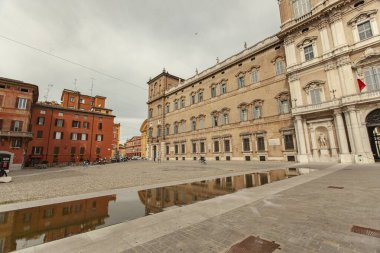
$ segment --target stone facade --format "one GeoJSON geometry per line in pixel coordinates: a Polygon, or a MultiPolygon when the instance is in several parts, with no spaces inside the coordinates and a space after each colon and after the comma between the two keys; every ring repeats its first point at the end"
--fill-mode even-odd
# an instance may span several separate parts
{"type": "Polygon", "coordinates": [[[322,1],[318,0],[278,0],[281,18],[281,30],[278,35],[269,38],[225,60],[206,70],[186,80],[170,74],[165,70],[159,75],[149,81],[149,106],[147,158],[154,159],[159,156],[164,160],[194,160],[203,157],[218,160],[291,160],[295,159],[300,162],[319,161],[338,161],[344,163],[370,163],[380,159],[380,55],[378,0],[359,1],[339,0],[322,1]],[[359,87],[358,78],[367,84],[363,91],[359,87]],[[291,114],[288,106],[290,102],[291,114]]]}
{"type": "Polygon", "coordinates": [[[202,157],[213,160],[294,160],[296,153],[295,137],[293,124],[290,113],[290,98],[285,69],[285,53],[282,41],[273,36],[243,51],[216,65],[186,80],[182,79],[170,74],[165,70],[159,75],[149,81],[149,87],[148,150],[148,159],[154,159],[160,156],[161,160],[196,160],[202,157]]]}
{"type": "Polygon", "coordinates": [[[379,1],[372,0],[360,1],[354,1],[332,0],[328,1],[310,0],[279,0],[282,25],[279,37],[284,40],[290,91],[292,99],[292,113],[294,117],[299,151],[298,160],[303,162],[312,161],[339,161],[343,163],[370,163],[379,158],[379,139],[378,131],[380,124],[380,118],[375,116],[380,114],[380,42],[379,27],[380,17],[378,13],[379,1]],[[360,90],[357,79],[362,80],[367,85],[364,90],[360,90]]]}
{"type": "Polygon", "coordinates": [[[148,131],[147,124],[147,120],[144,120],[144,121],[140,127],[141,137],[141,157],[145,159],[146,157],[147,159],[147,129],[148,131]]]}

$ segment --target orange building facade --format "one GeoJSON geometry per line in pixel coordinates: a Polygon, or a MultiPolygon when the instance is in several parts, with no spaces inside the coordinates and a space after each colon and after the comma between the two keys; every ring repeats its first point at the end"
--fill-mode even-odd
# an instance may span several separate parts
{"type": "Polygon", "coordinates": [[[112,110],[105,108],[105,97],[92,97],[83,95],[78,92],[73,92],[68,90],[64,90],[62,96],[62,102],[60,105],[56,103],[38,103],[33,106],[32,111],[32,125],[33,139],[28,146],[27,155],[27,162],[29,167],[39,163],[58,164],[62,164],[79,163],[83,161],[88,161],[93,162],[100,158],[105,159],[110,159],[112,155],[114,137],[113,133],[114,127],[114,116],[111,114],[112,110]],[[93,106],[96,102],[96,107],[93,106]]]}
{"type": "Polygon", "coordinates": [[[127,139],[126,146],[126,157],[128,157],[130,158],[134,156],[140,156],[141,158],[141,136],[135,136],[128,140],[127,139]]]}
{"type": "Polygon", "coordinates": [[[0,78],[0,167],[7,169],[18,169],[22,168],[25,158],[25,152],[32,137],[32,133],[30,129],[31,110],[32,104],[36,102],[38,98],[38,88],[36,85],[25,83],[21,81],[3,78],[0,78]]]}

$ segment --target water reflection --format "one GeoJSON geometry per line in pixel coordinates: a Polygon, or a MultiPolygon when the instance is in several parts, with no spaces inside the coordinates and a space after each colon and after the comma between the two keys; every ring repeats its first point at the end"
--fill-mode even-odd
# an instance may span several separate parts
{"type": "MultiPolygon", "coordinates": [[[[73,235],[82,233],[156,213],[220,196],[235,192],[244,188],[254,187],[285,179],[289,177],[299,175],[301,171],[297,169],[279,169],[271,171],[227,177],[221,177],[216,179],[158,188],[144,190],[136,192],[125,190],[113,195],[102,196],[87,199],[11,211],[0,214],[0,253],[4,253],[64,238],[73,235]]],[[[309,173],[304,168],[301,173],[309,173]]]]}

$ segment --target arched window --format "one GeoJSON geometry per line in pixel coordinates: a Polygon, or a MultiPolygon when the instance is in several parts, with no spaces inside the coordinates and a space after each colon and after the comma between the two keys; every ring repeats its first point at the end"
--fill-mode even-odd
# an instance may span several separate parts
{"type": "Polygon", "coordinates": [[[149,110],[148,118],[152,118],[153,116],[153,109],[152,108],[150,109],[149,110]]]}
{"type": "Polygon", "coordinates": [[[198,102],[202,102],[203,100],[203,90],[199,90],[201,91],[198,91],[198,102]]]}
{"type": "Polygon", "coordinates": [[[151,139],[153,136],[153,128],[149,128],[148,131],[148,135],[151,139]]]}
{"type": "Polygon", "coordinates": [[[311,7],[310,0],[293,0],[293,4],[292,2],[293,8],[294,18],[298,18],[307,14],[311,11],[311,7]]]}
{"type": "Polygon", "coordinates": [[[216,95],[216,85],[215,84],[210,87],[211,98],[212,98],[216,97],[217,93],[216,95]]]}

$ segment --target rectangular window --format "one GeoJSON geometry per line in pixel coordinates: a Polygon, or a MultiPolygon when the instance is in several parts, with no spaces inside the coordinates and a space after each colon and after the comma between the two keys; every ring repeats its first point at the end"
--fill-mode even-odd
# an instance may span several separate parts
{"type": "Polygon", "coordinates": [[[211,95],[212,99],[214,97],[216,97],[216,87],[214,86],[215,87],[211,87],[211,95]]]}
{"type": "Polygon", "coordinates": [[[257,137],[257,147],[258,151],[265,151],[265,148],[264,137],[257,137]]]}
{"type": "Polygon", "coordinates": [[[224,84],[221,84],[221,95],[228,93],[227,92],[227,87],[226,83],[222,83],[224,84]]]}
{"type": "Polygon", "coordinates": [[[21,121],[12,121],[11,124],[11,131],[17,132],[21,132],[23,127],[23,122],[21,121]]]}
{"type": "Polygon", "coordinates": [[[191,130],[194,131],[196,130],[196,121],[194,120],[192,121],[191,122],[191,130]]]}
{"type": "Polygon", "coordinates": [[[74,102],[75,100],[75,98],[74,97],[70,97],[69,100],[70,102],[74,102]]]}
{"type": "Polygon", "coordinates": [[[157,137],[161,137],[161,127],[157,127],[157,137]]]}
{"type": "Polygon", "coordinates": [[[98,125],[98,129],[101,130],[102,130],[103,126],[101,122],[99,122],[98,125]]]}
{"type": "Polygon", "coordinates": [[[248,120],[248,118],[247,109],[241,109],[240,114],[240,121],[243,122],[248,120]]]}
{"type": "Polygon", "coordinates": [[[78,140],[78,134],[76,133],[71,133],[71,140],[78,140]]]}
{"type": "Polygon", "coordinates": [[[13,138],[12,141],[11,146],[12,144],[12,148],[21,148],[22,146],[22,139],[20,138],[13,138]]]}
{"type": "Polygon", "coordinates": [[[214,152],[219,152],[219,141],[214,141],[214,152]]]}
{"type": "Polygon", "coordinates": [[[248,138],[244,138],[243,141],[243,151],[246,152],[250,152],[251,148],[250,150],[250,139],[248,138]]]}
{"type": "Polygon", "coordinates": [[[289,134],[285,135],[284,136],[285,150],[294,150],[294,148],[293,135],[289,134]]]}
{"type": "Polygon", "coordinates": [[[99,141],[103,141],[103,135],[98,135],[100,134],[96,135],[96,141],[101,142],[99,141]]]}
{"type": "Polygon", "coordinates": [[[63,132],[55,132],[54,135],[54,139],[59,140],[63,139],[63,132]]]}
{"type": "Polygon", "coordinates": [[[284,73],[285,71],[285,65],[283,60],[277,60],[275,64],[276,75],[280,75],[284,73]]]}
{"type": "Polygon", "coordinates": [[[224,151],[226,152],[230,152],[230,140],[224,140],[224,151]]]}
{"type": "Polygon", "coordinates": [[[43,138],[43,131],[37,131],[37,138],[43,138]]]}
{"type": "Polygon", "coordinates": [[[177,144],[175,146],[175,154],[178,154],[179,150],[179,148],[177,144]]]}
{"type": "Polygon", "coordinates": [[[190,103],[193,104],[195,104],[195,95],[191,95],[190,99],[190,103]]]}
{"type": "Polygon", "coordinates": [[[88,129],[89,129],[89,122],[83,122],[83,128],[88,129]]]}
{"type": "Polygon", "coordinates": [[[203,100],[203,92],[199,92],[201,93],[198,93],[198,102],[202,102],[203,100]]]}
{"type": "Polygon", "coordinates": [[[62,119],[56,119],[56,124],[54,124],[58,127],[63,127],[64,125],[64,120],[62,119]]]}
{"type": "Polygon", "coordinates": [[[26,109],[27,107],[27,101],[29,101],[25,98],[17,98],[17,102],[16,107],[19,109],[26,109]]]}
{"type": "Polygon", "coordinates": [[[41,155],[42,153],[43,147],[32,147],[32,154],[37,155],[41,155]]]}
{"type": "Polygon", "coordinates": [[[212,118],[212,127],[217,127],[218,125],[218,116],[217,115],[213,115],[212,118]]]}
{"type": "Polygon", "coordinates": [[[170,147],[168,144],[166,147],[166,155],[169,155],[170,153],[170,147]]]}
{"type": "Polygon", "coordinates": [[[284,101],[279,101],[279,113],[282,114],[286,114],[290,112],[289,103],[289,101],[287,100],[282,100],[284,101]]]}
{"type": "Polygon", "coordinates": [[[200,129],[204,129],[205,125],[204,127],[204,118],[202,117],[201,119],[200,117],[199,124],[200,129]]]}
{"type": "Polygon", "coordinates": [[[365,79],[365,83],[369,92],[370,91],[380,90],[380,66],[375,66],[373,67],[372,67],[365,69],[364,74],[365,79]]]}
{"type": "Polygon", "coordinates": [[[7,221],[7,213],[0,213],[0,224],[5,224],[7,221]]]}
{"type": "Polygon", "coordinates": [[[43,126],[45,122],[45,117],[38,117],[37,120],[37,125],[39,125],[43,126]]]}
{"type": "Polygon", "coordinates": [[[371,26],[370,21],[367,21],[363,23],[358,25],[357,27],[359,35],[360,41],[362,41],[370,38],[373,37],[373,34],[371,26]]]}
{"type": "Polygon", "coordinates": [[[170,104],[167,104],[165,108],[165,113],[169,113],[170,111],[170,104]]]}
{"type": "Polygon", "coordinates": [[[78,121],[72,121],[72,127],[75,128],[80,128],[80,122],[78,121]]]}
{"type": "Polygon", "coordinates": [[[195,153],[197,152],[197,147],[196,143],[192,143],[192,153],[196,154],[195,153]]]}
{"type": "Polygon", "coordinates": [[[293,8],[294,18],[296,18],[296,19],[309,13],[311,10],[310,0],[293,0],[293,8]]]}
{"type": "Polygon", "coordinates": [[[311,102],[313,105],[318,104],[322,103],[321,102],[321,90],[319,89],[314,89],[309,91],[310,93],[311,102]]]}
{"type": "Polygon", "coordinates": [[[181,105],[181,109],[185,107],[185,100],[183,97],[180,101],[181,104],[179,105],[181,105]]]}
{"type": "Polygon", "coordinates": [[[85,152],[85,148],[84,147],[80,147],[80,155],[84,155],[85,152]]]}
{"type": "Polygon", "coordinates": [[[311,45],[304,47],[304,51],[305,61],[308,61],[314,59],[314,57],[313,46],[311,45]]]}
{"type": "Polygon", "coordinates": [[[200,151],[201,153],[205,153],[205,143],[204,142],[200,142],[200,151]]]}
{"type": "Polygon", "coordinates": [[[80,103],[83,104],[85,104],[85,100],[84,99],[80,99],[80,103]]]}
{"type": "Polygon", "coordinates": [[[257,106],[253,108],[253,117],[254,119],[258,119],[261,118],[261,107],[259,106],[257,106]]]}
{"type": "Polygon", "coordinates": [[[240,78],[239,76],[237,80],[238,84],[238,89],[243,88],[245,85],[244,80],[244,76],[240,76],[240,78]]]}
{"type": "Polygon", "coordinates": [[[46,218],[50,218],[53,217],[53,212],[54,214],[53,208],[48,208],[50,209],[45,209],[44,212],[44,216],[42,217],[46,218]]]}
{"type": "Polygon", "coordinates": [[[153,109],[151,109],[150,108],[148,117],[151,118],[153,117],[153,109]]]}
{"type": "Polygon", "coordinates": [[[186,146],[187,145],[183,144],[181,146],[181,153],[184,154],[186,153],[186,146]]]}
{"type": "Polygon", "coordinates": [[[253,69],[255,70],[252,70],[252,83],[254,84],[259,82],[258,70],[257,69],[253,69]]]}

